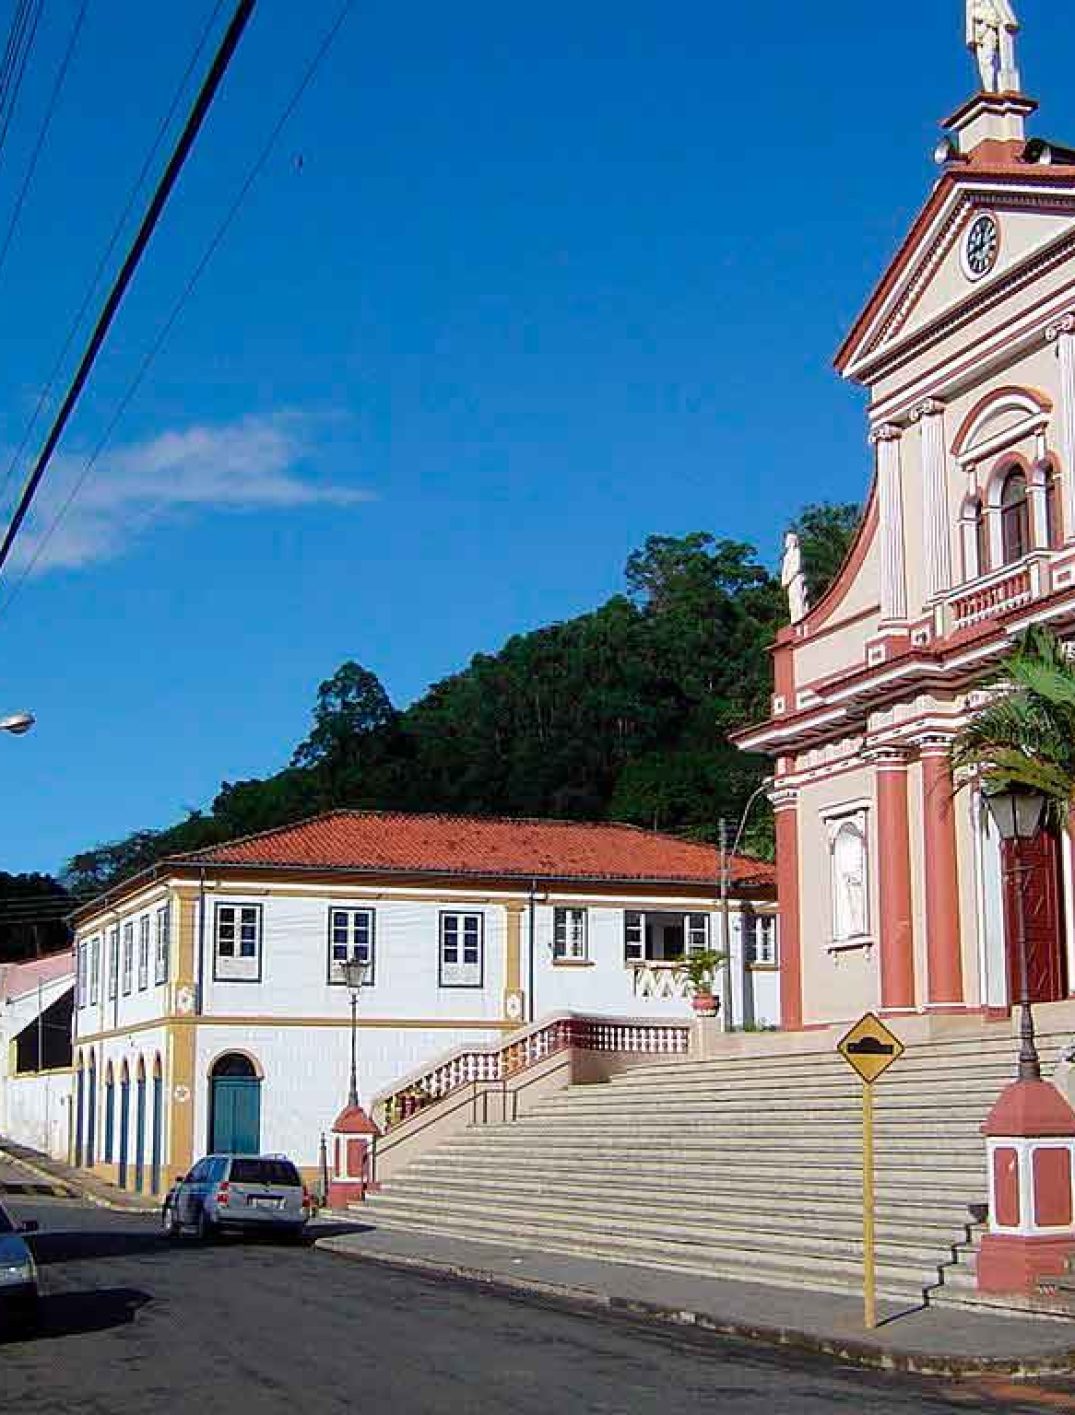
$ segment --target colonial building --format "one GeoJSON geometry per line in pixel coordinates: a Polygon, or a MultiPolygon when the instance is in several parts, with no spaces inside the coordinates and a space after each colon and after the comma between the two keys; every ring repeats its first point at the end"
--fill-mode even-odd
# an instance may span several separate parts
{"type": "Polygon", "coordinates": [[[357,1068],[361,1093],[366,1099],[453,1050],[495,1041],[530,1020],[563,1011],[654,1020],[691,1015],[684,956],[730,942],[731,966],[717,981],[726,1015],[738,1026],[779,1021],[772,867],[746,859],[731,860],[729,891],[721,898],[719,856],[713,848],[625,826],[341,812],[163,862],[81,908],[76,916],[75,1101],[73,1159],[126,1186],[155,1192],[207,1150],[284,1150],[313,1175],[320,1142],[348,1095],[350,1007],[341,965],[354,957],[369,965],[358,1003],[357,1068]]]}
{"type": "Polygon", "coordinates": [[[74,959],[70,949],[38,959],[0,965],[0,1135],[63,1159],[68,1154],[72,1068],[72,1014],[75,986],[74,959]]]}
{"type": "MultiPolygon", "coordinates": [[[[1007,0],[969,0],[967,37],[983,87],[949,117],[936,154],[940,175],[901,246],[837,353],[837,370],[869,392],[868,437],[876,468],[858,538],[839,576],[819,604],[805,605],[794,543],[784,564],[794,621],[775,644],[771,718],[739,740],[775,758],[778,880],[782,923],[782,1007],[785,1027],[809,1027],[853,1018],[869,1007],[891,1014],[1005,1013],[1013,1000],[1014,914],[1003,853],[973,788],[954,792],[948,756],[953,735],[980,701],[982,685],[1026,625],[1045,622],[1066,639],[1075,635],[1075,150],[1026,132],[1037,104],[1023,93],[1014,55],[1018,23],[1007,0]]],[[[1042,1004],[1067,999],[1075,982],[1072,835],[1045,833],[1025,866],[1032,996],[1042,1004]]]]}

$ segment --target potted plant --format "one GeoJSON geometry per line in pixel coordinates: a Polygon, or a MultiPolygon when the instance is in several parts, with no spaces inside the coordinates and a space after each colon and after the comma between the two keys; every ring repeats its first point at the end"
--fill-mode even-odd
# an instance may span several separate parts
{"type": "Polygon", "coordinates": [[[713,982],[717,970],[725,961],[727,954],[711,949],[690,953],[684,960],[684,967],[691,992],[692,1006],[696,1014],[703,1016],[714,1016],[718,1009],[718,1002],[713,990],[713,982]]]}

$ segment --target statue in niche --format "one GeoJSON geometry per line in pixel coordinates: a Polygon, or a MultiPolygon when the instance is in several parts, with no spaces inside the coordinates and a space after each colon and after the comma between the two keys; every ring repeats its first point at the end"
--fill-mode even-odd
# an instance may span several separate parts
{"type": "Polygon", "coordinates": [[[967,0],[966,42],[976,60],[979,70],[982,90],[990,93],[1019,91],[1020,82],[1015,60],[1015,37],[1020,27],[1010,0],[967,0]]]}
{"type": "Polygon", "coordinates": [[[802,563],[801,549],[798,537],[794,532],[788,532],[785,537],[785,548],[781,572],[781,584],[787,594],[791,624],[796,624],[806,617],[809,610],[808,593],[802,563]]]}
{"type": "Polygon", "coordinates": [[[867,932],[866,901],[866,848],[864,834],[853,822],[845,821],[836,832],[832,845],[832,872],[834,940],[839,941],[863,937],[867,932]]]}

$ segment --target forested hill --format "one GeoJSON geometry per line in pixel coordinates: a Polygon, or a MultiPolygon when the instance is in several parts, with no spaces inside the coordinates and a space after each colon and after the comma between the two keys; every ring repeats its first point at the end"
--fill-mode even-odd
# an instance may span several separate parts
{"type": "MultiPolygon", "coordinates": [[[[318,688],[311,733],[294,751],[290,767],[265,779],[224,783],[212,805],[167,830],[142,832],[74,856],[65,871],[65,883],[76,892],[99,889],[169,854],[272,827],[338,806],[585,819],[611,818],[712,840],[722,814],[733,821],[767,769],[765,761],[742,754],[726,740],[729,730],[767,715],[771,687],[768,647],[787,613],[779,581],[759,561],[754,547],[699,532],[680,538],[653,536],[626,563],[625,591],[589,614],[513,637],[495,654],[478,654],[466,669],[436,684],[406,710],[396,711],[374,673],[350,661],[318,688]]],[[[806,576],[815,602],[843,559],[858,519],[857,506],[807,506],[794,525],[801,538],[806,576]]],[[[761,811],[747,844],[765,852],[771,827],[761,811]]]]}

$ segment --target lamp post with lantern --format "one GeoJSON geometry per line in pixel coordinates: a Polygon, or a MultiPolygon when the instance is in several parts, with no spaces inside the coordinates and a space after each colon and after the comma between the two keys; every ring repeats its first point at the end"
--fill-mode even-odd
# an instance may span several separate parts
{"type": "Polygon", "coordinates": [[[357,1012],[359,995],[368,975],[369,965],[367,960],[352,955],[342,965],[343,978],[349,992],[351,1015],[350,1040],[350,1080],[348,1096],[348,1106],[358,1108],[359,1102],[357,1079],[357,1012]]]}
{"type": "Polygon", "coordinates": [[[1006,873],[1014,881],[1017,960],[1019,980],[1019,1003],[1021,1010],[1018,1076],[1020,1081],[1037,1081],[1041,1079],[1041,1064],[1037,1049],[1030,993],[1024,895],[1026,872],[1021,853],[1024,845],[1035,839],[1041,830],[1046,806],[1046,795],[1030,787],[1011,782],[999,787],[985,786],[982,794],[986,806],[1002,840],[1006,843],[1015,862],[1006,873]]]}

